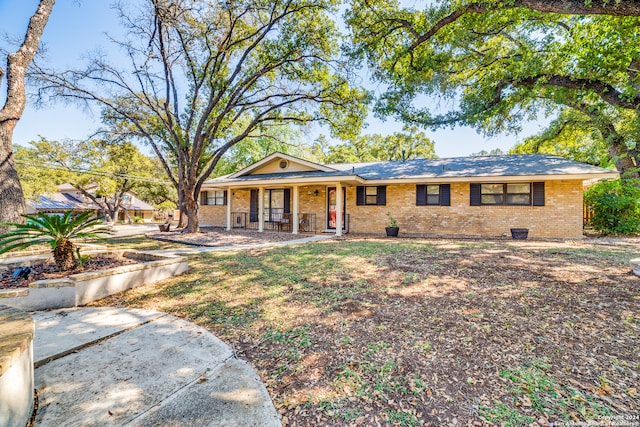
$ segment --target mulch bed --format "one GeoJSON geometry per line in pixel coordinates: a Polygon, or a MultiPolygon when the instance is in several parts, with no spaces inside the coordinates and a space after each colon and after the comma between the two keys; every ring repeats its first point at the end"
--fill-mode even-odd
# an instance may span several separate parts
{"type": "Polygon", "coordinates": [[[30,283],[39,280],[51,279],[65,277],[74,274],[108,269],[139,262],[132,259],[122,257],[118,258],[99,256],[92,256],[84,262],[83,266],[79,266],[72,270],[62,272],[57,270],[56,264],[52,261],[48,261],[29,265],[29,273],[26,278],[14,278],[12,276],[16,268],[11,268],[8,270],[0,272],[0,289],[8,289],[28,287],[30,283]]]}

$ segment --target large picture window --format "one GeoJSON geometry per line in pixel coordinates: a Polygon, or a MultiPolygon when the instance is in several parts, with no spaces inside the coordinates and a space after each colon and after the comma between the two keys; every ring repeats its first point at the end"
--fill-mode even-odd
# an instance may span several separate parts
{"type": "Polygon", "coordinates": [[[470,205],[475,206],[507,205],[516,206],[544,206],[544,182],[535,182],[533,183],[499,183],[471,184],[470,189],[470,205]]]}

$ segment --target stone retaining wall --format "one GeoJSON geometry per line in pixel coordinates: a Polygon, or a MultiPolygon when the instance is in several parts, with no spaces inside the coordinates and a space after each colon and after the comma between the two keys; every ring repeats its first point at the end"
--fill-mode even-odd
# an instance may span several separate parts
{"type": "MultiPolygon", "coordinates": [[[[62,278],[35,281],[30,284],[28,288],[23,288],[0,290],[0,303],[13,307],[31,310],[38,310],[79,306],[128,289],[151,283],[182,273],[188,270],[186,258],[160,255],[134,251],[114,251],[109,254],[140,258],[141,263],[92,272],[75,274],[62,278]]],[[[35,258],[28,261],[35,262],[35,258]]]]}
{"type": "Polygon", "coordinates": [[[34,322],[31,316],[27,313],[17,309],[0,305],[0,426],[15,427],[23,427],[28,423],[33,411],[34,382],[33,353],[34,322]]]}

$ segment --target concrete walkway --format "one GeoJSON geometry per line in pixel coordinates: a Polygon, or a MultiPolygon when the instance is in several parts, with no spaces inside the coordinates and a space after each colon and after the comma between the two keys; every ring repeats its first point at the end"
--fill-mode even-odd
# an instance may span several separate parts
{"type": "Polygon", "coordinates": [[[232,349],[207,331],[188,322],[159,312],[113,308],[77,308],[35,313],[36,331],[34,343],[35,381],[39,396],[39,406],[34,423],[38,426],[280,426],[280,421],[266,389],[251,366],[243,360],[236,358],[232,349]]]}
{"type": "Polygon", "coordinates": [[[251,249],[261,248],[276,247],[300,244],[334,238],[336,236],[332,234],[323,235],[315,235],[299,239],[283,241],[269,242],[258,244],[235,245],[223,246],[195,246],[188,248],[159,250],[147,251],[150,252],[168,255],[183,255],[196,254],[208,252],[216,252],[233,251],[251,249]]]}

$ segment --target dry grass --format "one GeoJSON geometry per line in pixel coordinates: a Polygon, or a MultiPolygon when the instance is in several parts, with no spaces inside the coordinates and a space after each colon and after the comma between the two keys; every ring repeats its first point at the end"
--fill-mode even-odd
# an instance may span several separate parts
{"type": "Polygon", "coordinates": [[[190,320],[206,328],[229,343],[258,369],[286,425],[488,425],[543,425],[562,420],[601,420],[604,416],[637,414],[640,409],[640,278],[632,275],[627,261],[635,256],[630,247],[602,246],[578,243],[424,240],[345,240],[233,253],[205,254],[191,258],[189,274],[102,300],[98,304],[157,309],[190,320]]]}

